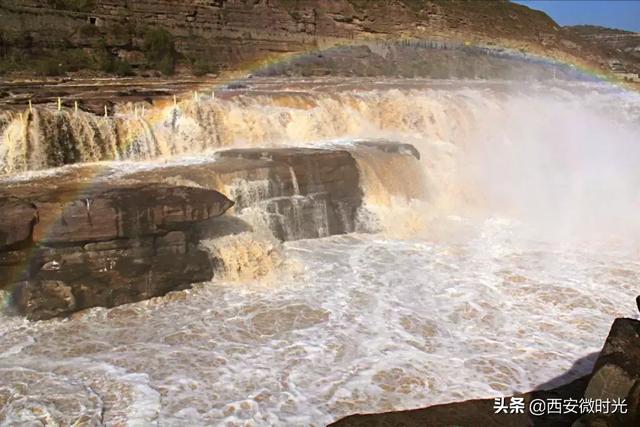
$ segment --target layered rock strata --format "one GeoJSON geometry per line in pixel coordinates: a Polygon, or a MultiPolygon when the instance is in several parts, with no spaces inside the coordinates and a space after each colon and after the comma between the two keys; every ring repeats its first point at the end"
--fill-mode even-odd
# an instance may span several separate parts
{"type": "Polygon", "coordinates": [[[103,55],[105,50],[141,70],[148,66],[145,56],[145,31],[152,26],[169,30],[175,39],[175,46],[184,65],[193,68],[215,69],[236,68],[253,61],[268,59],[276,55],[322,49],[354,40],[415,39],[449,39],[464,42],[495,44],[536,52],[544,52],[560,60],[587,59],[606,68],[606,63],[600,52],[563,29],[542,12],[503,0],[489,2],[400,0],[386,1],[339,0],[330,1],[310,0],[299,1],[283,0],[230,0],[177,2],[164,0],[131,2],[122,0],[99,1],[1,0],[0,17],[4,23],[0,38],[0,51],[9,55],[27,56],[49,51],[75,52],[75,59],[80,49],[90,53],[90,57],[103,55]]]}
{"type": "MultiPolygon", "coordinates": [[[[419,153],[412,145],[387,141],[380,143],[362,141],[350,147],[251,149],[233,149],[219,152],[217,161],[185,166],[173,166],[127,175],[127,179],[138,180],[142,182],[189,182],[202,187],[216,190],[228,195],[236,202],[230,213],[246,221],[254,231],[268,231],[281,241],[322,237],[356,231],[359,212],[363,204],[362,165],[357,162],[354,153],[362,150],[373,151],[380,161],[372,167],[381,167],[387,160],[394,159],[410,166],[419,159],[419,153]]],[[[418,182],[422,177],[415,177],[418,182]]]]}
{"type": "Polygon", "coordinates": [[[44,319],[95,306],[109,307],[165,294],[169,291],[185,287],[194,282],[209,280],[213,276],[212,261],[207,253],[197,248],[194,232],[196,224],[222,215],[234,203],[216,191],[187,187],[160,185],[120,185],[98,184],[85,188],[79,183],[73,186],[57,187],[26,185],[1,190],[0,203],[3,214],[0,224],[0,286],[11,293],[12,308],[32,319],[44,319]]]}

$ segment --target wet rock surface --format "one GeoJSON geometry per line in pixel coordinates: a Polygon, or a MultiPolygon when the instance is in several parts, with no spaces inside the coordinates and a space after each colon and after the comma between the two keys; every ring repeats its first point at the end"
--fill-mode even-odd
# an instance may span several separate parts
{"type": "MultiPolygon", "coordinates": [[[[570,414],[550,416],[546,418],[529,416],[529,414],[514,414],[496,413],[493,399],[479,399],[433,406],[422,409],[363,415],[353,415],[332,423],[331,426],[338,427],[359,427],[370,426],[399,427],[428,426],[438,427],[461,426],[479,426],[477,425],[508,427],[541,426],[552,427],[565,427],[571,425],[577,416],[570,414]]],[[[514,397],[523,397],[526,407],[532,399],[550,399],[554,398],[565,399],[574,398],[581,395],[590,377],[583,377],[561,387],[547,391],[536,391],[514,397]]]]}
{"type": "Polygon", "coordinates": [[[112,115],[116,105],[128,103],[145,103],[150,106],[154,103],[172,102],[172,95],[180,96],[200,86],[221,84],[212,78],[161,78],[157,77],[137,78],[104,78],[100,79],[80,78],[72,79],[60,77],[56,78],[27,79],[11,81],[0,81],[0,105],[3,109],[23,111],[30,99],[33,105],[48,104],[54,105],[60,97],[63,108],[75,108],[76,101],[79,110],[89,112],[100,117],[104,115],[106,105],[108,114],[112,115]]]}
{"type": "Polygon", "coordinates": [[[222,215],[233,203],[219,192],[205,189],[162,185],[120,185],[97,184],[85,189],[81,184],[50,188],[25,184],[0,191],[0,203],[3,207],[2,234],[5,243],[0,249],[0,285],[10,291],[14,309],[32,319],[44,319],[95,306],[109,307],[165,294],[169,291],[186,287],[191,283],[210,279],[213,275],[212,262],[207,252],[198,249],[195,234],[196,224],[222,215]]]}
{"type": "Polygon", "coordinates": [[[0,247],[9,247],[26,241],[30,238],[36,218],[36,208],[32,204],[14,197],[7,197],[0,200],[0,210],[2,214],[0,217],[0,247]]]}
{"type": "Polygon", "coordinates": [[[254,229],[262,225],[273,233],[279,240],[291,240],[320,237],[351,232],[355,230],[358,210],[362,203],[362,193],[356,161],[347,150],[336,149],[286,148],[272,149],[235,149],[219,152],[217,161],[195,165],[170,167],[128,175],[127,178],[148,182],[165,182],[175,180],[186,180],[206,188],[212,188],[227,194],[236,202],[232,213],[241,217],[256,213],[263,224],[253,223],[254,229]]]}
{"type": "Polygon", "coordinates": [[[32,252],[28,270],[29,279],[18,282],[13,288],[13,301],[19,311],[31,319],[43,319],[68,314],[85,308],[97,306],[110,307],[163,295],[170,291],[187,288],[191,283],[210,280],[213,275],[212,263],[208,253],[198,249],[194,244],[186,242],[186,236],[182,234],[183,244],[166,245],[161,237],[122,242],[122,247],[110,249],[106,248],[76,247],[61,249],[45,249],[32,252]]]}
{"type": "Polygon", "coordinates": [[[353,415],[337,421],[330,426],[339,427],[374,426],[396,427],[425,426],[475,426],[479,425],[498,426],[593,427],[597,426],[616,427],[628,427],[640,425],[640,320],[620,318],[613,323],[609,335],[590,375],[585,376],[565,385],[549,390],[538,390],[515,396],[524,398],[526,412],[517,414],[505,413],[496,413],[494,399],[472,400],[433,406],[421,409],[362,415],[353,415]],[[530,402],[535,399],[560,399],[564,401],[571,399],[579,403],[581,399],[607,400],[623,399],[626,403],[625,409],[596,414],[585,414],[564,412],[559,414],[546,413],[539,416],[532,415],[527,409],[530,402]]]}
{"type": "Polygon", "coordinates": [[[162,165],[133,173],[99,164],[72,166],[53,175],[44,174],[24,181],[8,182],[0,192],[0,201],[4,214],[0,221],[0,289],[10,289],[14,309],[32,319],[42,319],[68,314],[93,306],[109,307],[161,295],[196,282],[210,280],[217,266],[215,256],[199,247],[200,241],[232,234],[249,232],[283,241],[323,237],[356,231],[359,215],[364,204],[362,159],[357,155],[362,151],[371,162],[367,167],[377,170],[389,160],[416,162],[420,154],[413,146],[389,141],[360,141],[349,146],[262,148],[234,149],[217,152],[214,159],[197,163],[162,165]]]}
{"type": "Polygon", "coordinates": [[[624,414],[587,414],[583,416],[575,423],[573,427],[594,426],[635,426],[640,425],[640,321],[622,318],[615,321],[598,359],[594,367],[592,377],[584,393],[585,398],[605,401],[624,400],[627,404],[628,412],[624,414]]]}

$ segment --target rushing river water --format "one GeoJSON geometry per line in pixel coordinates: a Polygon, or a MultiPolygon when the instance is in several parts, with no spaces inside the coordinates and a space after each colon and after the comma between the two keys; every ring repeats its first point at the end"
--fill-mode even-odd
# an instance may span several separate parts
{"type": "MultiPolygon", "coordinates": [[[[634,300],[639,288],[638,218],[640,175],[637,170],[640,103],[638,96],[593,83],[522,87],[505,83],[443,82],[386,82],[332,85],[326,82],[288,83],[289,98],[277,93],[283,82],[250,83],[271,94],[242,94],[195,107],[200,113],[182,119],[181,136],[214,125],[193,121],[205,111],[226,111],[226,128],[201,147],[234,145],[338,143],[365,136],[390,137],[414,144],[421,153],[429,196],[426,201],[385,197],[385,187],[410,185],[394,168],[378,178],[367,177],[366,160],[360,159],[368,214],[361,221],[377,231],[278,244],[248,236],[231,237],[224,258],[251,271],[245,276],[228,276],[156,299],[110,309],[94,308],[62,320],[30,322],[14,317],[0,317],[0,422],[10,425],[70,424],[149,425],[323,425],[348,414],[391,410],[526,391],[561,377],[567,381],[589,371],[593,353],[599,351],[615,316],[636,316],[634,300]],[[230,120],[240,127],[231,136],[230,120]]],[[[42,158],[14,148],[3,156],[7,171],[42,162],[42,158]]],[[[169,132],[161,119],[145,135],[166,149],[169,132]]],[[[3,141],[20,147],[24,140],[10,128],[3,141]]],[[[46,138],[46,130],[38,129],[39,141],[46,138]]]]}

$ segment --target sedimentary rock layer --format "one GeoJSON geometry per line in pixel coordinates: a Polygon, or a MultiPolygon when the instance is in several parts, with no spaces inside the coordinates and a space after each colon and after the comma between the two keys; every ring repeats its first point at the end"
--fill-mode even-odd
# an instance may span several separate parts
{"type": "Polygon", "coordinates": [[[142,180],[173,177],[190,180],[206,187],[223,191],[236,201],[233,213],[248,221],[254,230],[266,228],[281,240],[322,237],[354,231],[357,212],[363,202],[356,162],[347,150],[333,150],[288,148],[282,149],[238,149],[219,152],[219,161],[195,167],[163,169],[153,173],[156,177],[145,176],[142,180]]]}
{"type": "MultiPolygon", "coordinates": [[[[412,145],[387,141],[383,143],[362,142],[350,147],[256,149],[234,149],[219,152],[217,161],[185,166],[173,166],[127,175],[127,179],[139,180],[143,182],[188,182],[225,193],[237,203],[230,212],[244,221],[255,231],[271,233],[280,240],[290,240],[322,237],[356,231],[358,215],[363,203],[363,168],[368,167],[377,169],[384,168],[385,162],[392,159],[411,168],[420,156],[412,145]],[[374,165],[360,165],[353,155],[365,150],[380,160],[374,165]]],[[[417,182],[422,176],[414,176],[417,182]]]]}
{"type": "Polygon", "coordinates": [[[122,0],[100,1],[59,1],[35,0],[23,1],[1,0],[0,15],[4,24],[1,39],[6,49],[26,54],[49,49],[85,49],[97,56],[104,47],[137,68],[147,66],[144,52],[144,34],[147,27],[156,26],[168,29],[176,39],[176,48],[185,58],[184,63],[196,67],[202,64],[223,68],[231,68],[247,62],[267,58],[275,54],[299,52],[331,46],[337,43],[357,39],[374,39],[411,37],[421,39],[445,37],[462,41],[485,41],[563,56],[578,56],[604,62],[597,54],[582,46],[579,39],[567,34],[544,13],[505,1],[480,2],[396,0],[392,1],[318,0],[291,1],[287,0],[247,1],[234,0],[177,2],[164,0],[131,2],[122,0]]]}
{"type": "Polygon", "coordinates": [[[215,191],[196,188],[160,185],[123,185],[94,184],[89,188],[83,188],[84,184],[78,182],[75,186],[51,187],[27,184],[3,190],[0,195],[3,217],[0,223],[0,287],[10,290],[14,309],[32,319],[41,319],[66,314],[92,306],[112,306],[160,295],[212,277],[212,264],[207,253],[197,248],[194,232],[197,223],[222,215],[233,203],[223,195],[215,191]]]}

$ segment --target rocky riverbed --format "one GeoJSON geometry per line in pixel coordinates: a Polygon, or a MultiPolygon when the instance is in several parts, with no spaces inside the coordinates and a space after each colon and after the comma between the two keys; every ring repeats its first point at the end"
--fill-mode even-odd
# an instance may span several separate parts
{"type": "Polygon", "coordinates": [[[0,226],[0,272],[4,289],[10,293],[10,307],[32,319],[44,319],[95,306],[109,307],[161,295],[212,278],[215,261],[196,246],[211,233],[220,236],[245,231],[267,234],[281,241],[323,237],[355,231],[358,213],[364,203],[359,174],[353,152],[369,152],[381,158],[381,164],[394,158],[409,164],[420,159],[417,151],[409,144],[361,142],[349,150],[334,148],[239,149],[219,151],[212,160],[188,165],[167,165],[137,172],[118,173],[100,165],[72,168],[59,174],[9,184],[0,192],[0,205],[4,213],[0,226]],[[234,223],[215,220],[233,206],[234,223]],[[249,216],[253,213],[261,218],[258,224],[249,216]]]}

